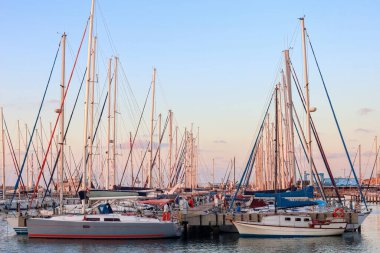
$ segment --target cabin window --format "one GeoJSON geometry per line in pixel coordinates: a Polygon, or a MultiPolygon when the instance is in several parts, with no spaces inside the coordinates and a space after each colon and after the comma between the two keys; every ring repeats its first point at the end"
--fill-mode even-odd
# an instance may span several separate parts
{"type": "Polygon", "coordinates": [[[291,221],[291,218],[289,217],[285,217],[285,221],[291,221]]]}
{"type": "Polygon", "coordinates": [[[301,221],[301,218],[295,218],[295,221],[301,221]]]}
{"type": "Polygon", "coordinates": [[[100,218],[92,218],[86,217],[86,219],[84,220],[89,221],[100,221],[100,218]]]}
{"type": "Polygon", "coordinates": [[[305,223],[306,222],[310,221],[310,219],[308,218],[304,218],[305,223]]]}
{"type": "Polygon", "coordinates": [[[118,218],[104,218],[104,221],[120,221],[120,219],[118,218]]]}

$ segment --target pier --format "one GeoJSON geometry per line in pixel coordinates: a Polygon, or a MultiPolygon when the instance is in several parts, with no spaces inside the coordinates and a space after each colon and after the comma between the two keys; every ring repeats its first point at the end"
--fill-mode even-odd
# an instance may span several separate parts
{"type": "MultiPolygon", "coordinates": [[[[238,233],[232,222],[233,221],[243,221],[260,222],[264,216],[270,213],[242,213],[220,212],[212,212],[206,213],[198,211],[190,211],[186,216],[181,222],[185,230],[185,234],[193,232],[210,232],[217,233],[221,232],[228,233],[238,233]]],[[[314,220],[323,221],[327,219],[332,218],[332,213],[320,212],[310,212],[311,219],[314,220]]],[[[346,212],[344,218],[349,224],[357,224],[359,220],[359,214],[355,212],[346,212]]],[[[297,213],[283,213],[290,216],[297,215],[297,213]]],[[[357,230],[352,228],[347,228],[351,230],[357,230]]],[[[358,229],[360,232],[360,226],[358,229]]]]}
{"type": "MultiPolygon", "coordinates": [[[[367,203],[374,203],[376,204],[380,203],[380,187],[378,186],[362,186],[363,194],[367,203]]],[[[357,188],[358,187],[350,187],[346,186],[348,187],[338,187],[338,190],[341,197],[343,196],[346,201],[350,201],[361,202],[362,200],[357,188]]],[[[324,188],[327,199],[328,198],[335,198],[336,196],[333,188],[331,187],[326,187],[324,188]]]]}

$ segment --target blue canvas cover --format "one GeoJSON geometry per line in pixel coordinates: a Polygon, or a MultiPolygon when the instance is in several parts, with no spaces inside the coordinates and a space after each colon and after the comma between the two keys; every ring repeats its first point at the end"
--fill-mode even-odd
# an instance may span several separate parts
{"type": "Polygon", "coordinates": [[[276,205],[278,209],[292,208],[297,207],[302,207],[307,206],[318,205],[318,203],[314,201],[295,201],[286,199],[282,197],[276,197],[276,205]]]}
{"type": "Polygon", "coordinates": [[[313,198],[314,188],[313,186],[308,186],[303,189],[298,190],[294,191],[281,192],[276,194],[277,193],[257,193],[256,192],[255,197],[260,198],[280,197],[285,198],[298,197],[302,197],[313,198]]]}

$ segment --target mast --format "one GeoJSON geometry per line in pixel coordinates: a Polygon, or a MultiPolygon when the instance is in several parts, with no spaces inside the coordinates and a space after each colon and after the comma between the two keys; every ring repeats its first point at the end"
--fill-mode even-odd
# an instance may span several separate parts
{"type": "Polygon", "coordinates": [[[266,190],[270,189],[271,184],[272,186],[271,180],[271,176],[272,166],[270,158],[271,156],[271,149],[270,130],[270,115],[268,112],[266,119],[265,127],[266,133],[266,174],[266,190]]]}
{"type": "Polygon", "coordinates": [[[133,148],[132,143],[132,133],[130,132],[129,140],[130,144],[131,161],[131,186],[133,186],[134,180],[133,162],[133,157],[132,150],[133,152],[132,146],[133,148]]]}
{"type": "MultiPolygon", "coordinates": [[[[84,121],[83,144],[83,155],[82,157],[83,161],[83,165],[82,186],[82,190],[86,190],[87,182],[87,147],[88,141],[87,143],[88,135],[88,104],[89,90],[91,74],[90,68],[91,62],[91,49],[92,41],[93,27],[94,5],[94,0],[92,0],[90,16],[90,27],[88,35],[88,45],[87,58],[87,62],[86,83],[85,95],[84,106],[84,121]]],[[[83,199],[82,202],[82,213],[86,212],[85,211],[85,199],[83,199]]]]}
{"type": "Polygon", "coordinates": [[[188,133],[186,128],[185,127],[184,134],[184,141],[185,145],[184,147],[185,151],[184,160],[183,165],[184,163],[184,187],[187,188],[188,186],[188,153],[189,146],[188,143],[188,133]]]}
{"type": "Polygon", "coordinates": [[[169,153],[168,157],[169,163],[169,186],[171,189],[172,185],[171,181],[172,177],[172,146],[173,142],[172,133],[172,125],[173,115],[171,110],[169,110],[169,153]]]}
{"type": "Polygon", "coordinates": [[[94,98],[95,78],[95,67],[96,47],[97,38],[96,35],[93,39],[92,52],[92,59],[91,57],[92,67],[91,72],[92,76],[90,84],[90,117],[89,138],[89,146],[88,173],[88,188],[91,189],[92,183],[92,178],[93,158],[93,128],[94,120],[93,122],[94,112],[94,98]]]}
{"type": "Polygon", "coordinates": [[[361,159],[361,144],[359,144],[359,182],[360,186],[362,182],[362,174],[361,159]]]}
{"type": "Polygon", "coordinates": [[[108,106],[107,125],[107,152],[106,171],[106,188],[107,190],[110,189],[110,185],[109,181],[110,173],[110,128],[111,122],[110,124],[111,112],[111,67],[112,60],[110,57],[108,67],[108,106]]]}
{"type": "MultiPolygon", "coordinates": [[[[50,164],[53,164],[53,148],[54,147],[50,148],[50,160],[51,160],[50,164]]],[[[44,156],[43,147],[43,142],[42,140],[41,143],[41,158],[45,157],[44,156]]],[[[52,195],[55,189],[54,185],[52,183],[51,185],[51,195],[52,195]]],[[[49,122],[50,128],[50,136],[52,136],[52,124],[53,123],[49,122]]],[[[51,173],[52,173],[51,175],[52,179],[54,179],[54,175],[53,172],[54,174],[53,170],[51,173]]],[[[43,141],[42,133],[42,126],[41,129],[41,138],[43,141]]],[[[41,168],[42,167],[37,168],[40,170],[41,168]]]]}
{"type": "MultiPolygon", "coordinates": [[[[27,189],[30,189],[29,177],[30,173],[30,167],[28,156],[26,160],[27,172],[26,185],[27,189]]],[[[27,124],[25,124],[25,150],[27,149],[28,135],[28,131],[27,124]]]]}
{"type": "MultiPolygon", "coordinates": [[[[40,116],[40,131],[41,155],[41,159],[44,155],[43,137],[43,135],[42,137],[43,131],[42,123],[42,119],[40,116]]],[[[36,156],[36,161],[38,158],[39,153],[38,150],[38,132],[36,129],[36,145],[37,149],[36,156]]],[[[47,156],[50,156],[50,164],[52,164],[52,159],[51,152],[47,154],[47,156]]],[[[32,184],[34,188],[34,174],[32,174],[32,184]]],[[[38,167],[38,163],[36,163],[37,167],[36,165],[37,170],[41,168],[38,167]]],[[[50,188],[50,192],[52,192],[51,190],[50,188]]],[[[49,150],[51,151],[51,149],[49,150]]],[[[51,137],[51,134],[50,135],[51,137]]]]}
{"type": "Polygon", "coordinates": [[[197,188],[198,184],[198,177],[199,161],[199,157],[200,141],[200,128],[198,125],[197,132],[197,144],[195,148],[196,148],[196,153],[195,151],[196,156],[195,163],[195,180],[194,184],[197,188]]]}
{"type": "Polygon", "coordinates": [[[278,156],[279,162],[278,167],[279,165],[279,171],[278,176],[279,174],[279,180],[280,186],[283,190],[285,187],[285,177],[284,160],[285,160],[283,151],[284,147],[283,142],[283,126],[282,121],[283,123],[282,110],[282,97],[281,93],[282,93],[281,85],[279,82],[278,87],[278,93],[279,91],[278,98],[278,112],[277,110],[278,116],[278,123],[277,127],[278,135],[279,138],[277,140],[279,148],[278,156]]]}
{"type": "Polygon", "coordinates": [[[1,127],[2,145],[2,196],[4,201],[5,199],[5,164],[5,152],[4,129],[4,122],[3,111],[3,107],[1,107],[1,127]]]}
{"type": "Polygon", "coordinates": [[[21,149],[20,134],[21,136],[20,124],[19,120],[17,120],[18,130],[18,163],[20,166],[21,156],[21,149]]]}
{"type": "MultiPolygon", "coordinates": [[[[61,184],[60,186],[60,164],[57,164],[58,168],[56,171],[56,190],[57,196],[59,196],[60,188],[61,184]]],[[[58,132],[55,136],[55,141],[56,155],[58,158],[59,148],[60,150],[59,139],[59,134],[58,132]]]]}
{"type": "Polygon", "coordinates": [[[117,71],[118,61],[118,57],[115,57],[114,82],[114,93],[113,118],[113,141],[112,139],[113,145],[113,169],[112,182],[112,186],[114,186],[116,181],[116,112],[117,114],[116,107],[116,103],[117,85],[117,71]]]}
{"type": "Polygon", "coordinates": [[[308,144],[307,142],[309,161],[310,183],[311,187],[314,183],[313,176],[312,163],[313,165],[312,150],[311,130],[310,126],[311,122],[310,107],[309,86],[308,77],[307,60],[306,49],[305,28],[304,23],[304,18],[300,18],[301,23],[302,35],[303,58],[304,70],[304,77],[305,85],[306,97],[305,97],[307,116],[307,128],[308,144]]]}
{"type": "Polygon", "coordinates": [[[62,36],[62,56],[61,77],[61,106],[62,104],[61,111],[62,109],[60,116],[60,142],[59,140],[60,148],[60,156],[59,175],[59,179],[60,185],[59,189],[60,197],[60,207],[59,211],[61,215],[63,211],[63,191],[64,185],[63,180],[64,158],[64,106],[65,84],[65,48],[66,40],[66,36],[65,32],[62,36]]]}
{"type": "Polygon", "coordinates": [[[233,188],[235,186],[236,182],[236,176],[235,178],[236,174],[236,165],[235,156],[233,159],[233,179],[234,177],[233,188]]]}
{"type": "Polygon", "coordinates": [[[297,185],[296,175],[297,175],[295,163],[295,157],[294,138],[294,134],[293,113],[293,103],[292,98],[291,77],[291,72],[290,63],[289,50],[284,50],[285,66],[285,73],[287,90],[288,106],[287,104],[288,112],[288,128],[290,132],[290,136],[289,140],[290,140],[289,146],[290,144],[289,153],[289,169],[292,171],[293,175],[293,185],[297,185]]]}
{"type": "Polygon", "coordinates": [[[148,178],[148,187],[151,188],[152,188],[152,157],[153,139],[153,129],[154,111],[154,106],[155,88],[156,70],[156,68],[153,68],[152,83],[152,103],[151,116],[150,135],[150,140],[149,155],[149,159],[148,178]]]}
{"type": "MultiPolygon", "coordinates": [[[[380,177],[379,175],[380,173],[378,167],[379,169],[378,162],[379,164],[379,159],[377,154],[378,146],[378,140],[376,135],[375,137],[375,151],[376,159],[375,163],[376,167],[376,177],[380,177]]],[[[377,184],[377,179],[376,182],[377,184]]]]}
{"type": "MultiPolygon", "coordinates": [[[[275,136],[274,143],[275,149],[274,168],[274,186],[275,194],[277,194],[277,174],[278,160],[277,162],[278,156],[278,114],[278,85],[276,85],[275,90],[275,136]]],[[[275,198],[275,213],[277,213],[277,202],[275,198]]]]}
{"type": "Polygon", "coordinates": [[[215,182],[215,168],[214,157],[212,161],[213,161],[213,183],[212,187],[214,190],[215,182]]]}
{"type": "Polygon", "coordinates": [[[157,150],[158,154],[158,165],[159,179],[158,185],[161,189],[162,185],[162,179],[161,162],[161,144],[160,140],[161,134],[161,112],[158,116],[158,146],[157,150]]]}
{"type": "Polygon", "coordinates": [[[194,187],[193,183],[194,183],[195,179],[194,181],[194,154],[193,131],[193,125],[192,123],[189,137],[190,145],[190,155],[189,159],[190,165],[190,186],[192,190],[194,187]]]}

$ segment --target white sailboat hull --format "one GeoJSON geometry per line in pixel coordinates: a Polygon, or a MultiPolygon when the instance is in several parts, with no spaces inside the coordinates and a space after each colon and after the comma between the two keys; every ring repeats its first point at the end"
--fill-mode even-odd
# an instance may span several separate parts
{"type": "Polygon", "coordinates": [[[28,236],[34,238],[58,238],[103,239],[126,239],[149,238],[166,238],[177,237],[181,235],[181,230],[177,223],[169,221],[165,222],[154,219],[135,217],[125,217],[104,215],[88,215],[85,220],[83,215],[79,216],[65,217],[55,217],[46,219],[40,218],[27,219],[28,232],[28,236]],[[91,221],[90,218],[98,218],[99,216],[102,220],[105,217],[115,217],[120,218],[120,221],[91,221]]]}
{"type": "Polygon", "coordinates": [[[346,228],[347,224],[343,219],[336,219],[333,221],[327,221],[323,223],[313,222],[311,221],[310,216],[279,215],[278,215],[273,215],[269,216],[265,216],[261,222],[254,222],[234,221],[233,223],[242,237],[308,237],[331,236],[339,235],[343,234],[346,228]]]}

